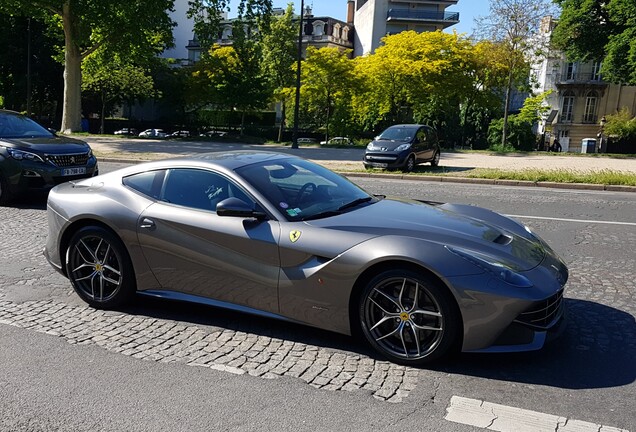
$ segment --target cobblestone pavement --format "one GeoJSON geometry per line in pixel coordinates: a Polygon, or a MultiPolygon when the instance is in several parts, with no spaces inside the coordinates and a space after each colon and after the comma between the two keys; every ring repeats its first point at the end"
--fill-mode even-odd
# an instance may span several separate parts
{"type": "Polygon", "coordinates": [[[399,403],[417,386],[419,370],[377,360],[361,354],[232,329],[199,326],[184,322],[111,311],[96,310],[77,302],[68,281],[53,271],[41,253],[46,235],[46,215],[43,209],[21,209],[0,207],[0,231],[2,235],[2,256],[0,260],[0,324],[7,324],[64,338],[71,344],[93,344],[114,352],[150,361],[183,363],[192,366],[202,366],[237,374],[246,374],[271,379],[285,376],[299,379],[316,388],[333,391],[369,391],[378,399],[399,403]],[[31,287],[36,290],[47,287],[46,291],[57,293],[55,301],[49,299],[18,301],[8,299],[6,293],[11,286],[13,291],[31,287]],[[66,295],[71,304],[57,299],[66,295]]]}
{"type": "MultiPolygon", "coordinates": [[[[287,338],[283,332],[252,331],[250,325],[225,325],[223,320],[213,320],[201,323],[196,320],[167,318],[160,310],[157,315],[95,310],[84,305],[74,293],[68,281],[52,270],[41,253],[46,238],[46,215],[42,205],[0,207],[0,325],[10,325],[63,338],[71,344],[99,346],[107,350],[147,361],[178,363],[185,365],[210,368],[236,374],[248,374],[266,379],[285,377],[302,380],[312,387],[329,391],[368,391],[376,398],[392,402],[401,402],[419,385],[430,385],[422,371],[375,359],[356,349],[351,350],[321,342],[341,336],[329,334],[316,344],[302,336],[287,338]]],[[[613,234],[607,235],[592,227],[582,227],[574,232],[572,240],[582,251],[569,260],[571,275],[566,296],[571,320],[563,340],[569,357],[578,353],[596,358],[600,356],[622,360],[636,358],[636,335],[634,321],[636,314],[636,258],[632,253],[620,258],[598,260],[595,249],[612,250],[622,245],[623,250],[632,250],[636,242],[636,234],[631,227],[618,227],[613,234]]],[[[561,233],[565,226],[561,224],[535,222],[533,227],[547,233],[561,233]]],[[[506,366],[508,378],[528,372],[506,366]]],[[[622,377],[609,384],[624,385],[626,380],[622,377]]],[[[596,377],[589,377],[586,384],[594,386],[596,377]]]]}

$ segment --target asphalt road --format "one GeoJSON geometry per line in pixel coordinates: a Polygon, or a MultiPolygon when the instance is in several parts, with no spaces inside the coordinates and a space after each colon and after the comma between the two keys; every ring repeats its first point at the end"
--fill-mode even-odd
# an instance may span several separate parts
{"type": "MultiPolygon", "coordinates": [[[[541,352],[511,355],[461,355],[431,369],[398,368],[372,356],[368,349],[352,339],[322,331],[196,306],[154,301],[136,305],[123,312],[97,313],[83,306],[66,280],[52,271],[40,253],[47,233],[43,198],[36,196],[0,210],[0,431],[72,431],[104,430],[148,431],[249,430],[393,430],[476,431],[484,429],[445,420],[451,399],[457,396],[564,417],[573,428],[577,420],[595,424],[595,430],[609,431],[613,427],[636,431],[636,365],[636,253],[636,197],[631,193],[557,190],[413,182],[381,179],[354,179],[371,193],[480,205],[519,218],[550,243],[565,259],[572,271],[566,294],[570,322],[562,338],[541,352]],[[236,358],[215,369],[197,366],[197,355],[214,350],[220,340],[234,353],[265,358],[265,364],[279,356],[298,359],[295,368],[305,360],[307,367],[297,378],[291,371],[259,375],[236,358]],[[360,378],[359,388],[337,389],[333,382],[322,386],[311,374],[312,369],[329,378],[329,371],[346,371],[360,378]],[[175,341],[176,346],[153,352],[152,336],[175,341]],[[128,342],[139,334],[146,335],[144,341],[128,342]],[[388,402],[382,394],[393,394],[388,402]]],[[[115,168],[115,164],[101,163],[102,172],[115,168]]],[[[517,424],[507,430],[523,430],[524,424],[517,424]]],[[[539,430],[535,424],[525,430],[539,430]]]]}

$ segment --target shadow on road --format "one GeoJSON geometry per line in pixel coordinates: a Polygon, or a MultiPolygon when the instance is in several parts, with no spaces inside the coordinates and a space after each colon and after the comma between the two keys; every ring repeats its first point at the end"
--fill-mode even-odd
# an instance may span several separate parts
{"type": "MultiPolygon", "coordinates": [[[[611,307],[588,301],[567,299],[568,313],[568,324],[563,336],[539,351],[527,353],[503,354],[460,354],[430,367],[430,369],[443,372],[505,381],[549,386],[570,389],[589,389],[622,386],[632,383],[636,378],[634,363],[636,356],[636,323],[632,315],[611,307]]],[[[383,360],[358,339],[313,328],[200,305],[154,299],[145,297],[123,312],[190,323],[203,327],[215,327],[339,350],[383,360]]]]}

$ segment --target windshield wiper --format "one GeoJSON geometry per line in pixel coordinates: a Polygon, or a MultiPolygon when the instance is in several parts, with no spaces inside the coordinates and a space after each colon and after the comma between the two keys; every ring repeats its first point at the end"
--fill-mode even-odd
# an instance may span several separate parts
{"type": "Polygon", "coordinates": [[[340,215],[342,213],[339,211],[329,210],[305,217],[300,220],[305,221],[319,219],[334,216],[340,215]]]}
{"type": "Polygon", "coordinates": [[[349,208],[355,207],[363,203],[364,203],[368,202],[375,198],[371,197],[373,196],[367,196],[369,197],[359,198],[353,201],[343,205],[337,209],[339,212],[349,208]]]}

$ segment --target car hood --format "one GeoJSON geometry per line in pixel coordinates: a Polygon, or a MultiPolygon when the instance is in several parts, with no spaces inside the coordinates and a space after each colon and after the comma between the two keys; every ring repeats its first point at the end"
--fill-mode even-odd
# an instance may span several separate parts
{"type": "Polygon", "coordinates": [[[376,151],[380,150],[385,151],[394,151],[398,146],[411,143],[411,141],[402,141],[380,140],[374,140],[370,143],[372,148],[368,150],[376,151]]]}
{"type": "Polygon", "coordinates": [[[90,147],[83,141],[71,138],[55,136],[55,137],[28,138],[10,139],[2,139],[2,142],[7,146],[22,150],[48,154],[61,153],[70,153],[74,152],[81,153],[86,152],[90,147]]]}
{"type": "Polygon", "coordinates": [[[413,200],[383,199],[377,202],[334,217],[309,221],[308,224],[317,227],[366,234],[371,238],[384,235],[412,237],[446,246],[456,247],[468,252],[473,251],[492,257],[518,271],[530,270],[540,264],[545,255],[545,250],[540,239],[527,230],[520,224],[506,217],[479,207],[453,204],[435,205],[413,200]]]}

